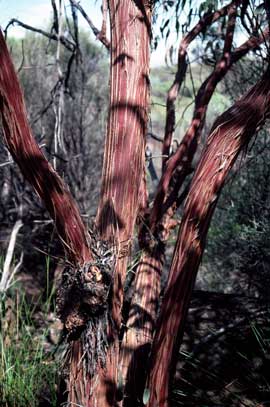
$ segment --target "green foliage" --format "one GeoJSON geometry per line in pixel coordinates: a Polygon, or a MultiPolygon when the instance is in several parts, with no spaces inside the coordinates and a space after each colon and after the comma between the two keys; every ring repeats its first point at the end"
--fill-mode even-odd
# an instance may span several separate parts
{"type": "Polygon", "coordinates": [[[259,296],[268,300],[270,292],[270,257],[269,253],[270,245],[270,224],[269,220],[270,198],[270,184],[269,155],[266,134],[262,133],[258,137],[256,144],[246,157],[239,160],[235,168],[235,173],[224,189],[221,197],[209,231],[208,240],[204,261],[204,271],[200,274],[200,278],[204,278],[210,289],[228,292],[237,292],[253,296],[259,296]],[[239,170],[239,166],[243,166],[242,171],[239,170]]]}
{"type": "Polygon", "coordinates": [[[50,308],[54,290],[47,290],[47,298],[45,305],[37,303],[31,306],[21,288],[18,285],[10,290],[8,294],[1,298],[0,309],[0,406],[7,407],[11,407],[40,406],[41,401],[47,406],[56,407],[57,403],[57,364],[50,351],[46,350],[48,331],[46,317],[50,308]]]}
{"type": "Polygon", "coordinates": [[[160,13],[160,9],[162,9],[163,18],[159,28],[162,38],[165,38],[167,40],[171,33],[175,31],[177,36],[188,31],[194,23],[195,19],[197,16],[201,17],[205,14],[209,12],[213,12],[221,6],[222,2],[218,0],[157,0],[155,9],[154,22],[158,20],[156,15],[160,13]],[[185,18],[182,18],[184,12],[185,18]]]}
{"type": "MultiPolygon", "coordinates": [[[[34,327],[26,323],[30,318],[31,311],[24,302],[17,311],[15,326],[7,332],[2,324],[0,336],[0,352],[1,356],[0,363],[0,399],[3,406],[16,407],[24,407],[27,405],[38,406],[41,398],[46,398],[49,405],[56,406],[56,391],[55,387],[56,379],[56,366],[54,361],[49,359],[44,350],[44,339],[47,335],[45,330],[37,338],[34,334],[34,327]]],[[[7,310],[2,302],[1,311],[1,316],[3,322],[5,320],[7,310]]]]}
{"type": "Polygon", "coordinates": [[[199,15],[202,16],[202,14],[209,12],[213,12],[217,9],[218,5],[218,1],[214,0],[206,0],[202,2],[201,3],[199,7],[199,15]]]}

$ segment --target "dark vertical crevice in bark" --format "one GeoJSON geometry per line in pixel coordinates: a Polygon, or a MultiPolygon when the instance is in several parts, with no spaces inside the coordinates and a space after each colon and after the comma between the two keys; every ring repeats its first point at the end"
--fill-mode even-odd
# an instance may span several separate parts
{"type": "Polygon", "coordinates": [[[168,406],[168,400],[169,380],[173,374],[182,337],[188,307],[198,268],[203,252],[208,229],[218,198],[227,176],[241,150],[247,145],[250,139],[264,122],[269,115],[270,89],[269,69],[260,82],[221,116],[215,123],[211,132],[194,176],[184,209],[184,213],[179,233],[160,315],[158,322],[152,350],[152,362],[148,387],[151,389],[151,397],[148,406],[152,407],[156,406],[163,407],[168,406]]]}

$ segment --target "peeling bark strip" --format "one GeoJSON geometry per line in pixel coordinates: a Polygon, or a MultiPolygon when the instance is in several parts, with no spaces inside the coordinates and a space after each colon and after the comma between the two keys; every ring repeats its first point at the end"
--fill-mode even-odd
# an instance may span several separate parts
{"type": "Polygon", "coordinates": [[[49,163],[41,151],[31,132],[27,119],[27,116],[22,93],[13,64],[6,45],[2,32],[0,32],[0,112],[5,142],[14,160],[19,166],[24,176],[33,187],[44,203],[50,215],[55,222],[58,233],[63,243],[69,258],[73,263],[78,263],[82,264],[91,258],[87,241],[87,232],[80,216],[78,208],[66,186],[62,180],[49,163]]]}
{"type": "Polygon", "coordinates": [[[109,6],[111,29],[110,102],[107,134],[106,138],[103,168],[101,193],[96,223],[101,235],[102,239],[111,241],[116,247],[117,255],[116,266],[112,288],[111,310],[112,322],[108,328],[109,346],[107,354],[106,370],[101,366],[93,377],[85,376],[82,367],[79,363],[82,353],[82,342],[75,342],[72,352],[73,356],[70,385],[70,394],[69,401],[87,407],[98,405],[104,407],[114,405],[115,396],[117,391],[119,397],[121,377],[117,378],[119,356],[118,333],[121,322],[121,311],[123,299],[123,286],[132,239],[134,226],[137,215],[140,197],[139,192],[143,175],[145,138],[147,129],[149,98],[149,72],[151,24],[151,1],[135,0],[109,0],[109,6]]]}
{"type": "Polygon", "coordinates": [[[251,138],[270,115],[270,70],[269,68],[263,78],[244,96],[229,109],[217,119],[210,134],[205,148],[193,179],[184,209],[184,213],[174,254],[167,286],[164,297],[160,316],[158,322],[152,350],[152,367],[150,373],[149,386],[151,393],[149,407],[163,407],[168,406],[168,396],[170,373],[172,378],[182,336],[188,307],[197,272],[202,256],[208,229],[218,198],[227,176],[241,150],[246,146],[251,138]]]}

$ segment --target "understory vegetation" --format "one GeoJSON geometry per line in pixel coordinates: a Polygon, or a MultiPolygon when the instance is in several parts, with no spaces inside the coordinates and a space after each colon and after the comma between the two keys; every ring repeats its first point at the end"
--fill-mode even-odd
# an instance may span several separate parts
{"type": "MultiPolygon", "coordinates": [[[[184,337],[171,390],[172,406],[214,407],[229,406],[270,407],[270,203],[269,128],[266,127],[237,159],[219,199],[209,231],[205,250],[191,302],[184,337]]],[[[0,282],[4,272],[14,225],[19,219],[22,224],[17,232],[10,267],[11,273],[21,263],[7,289],[0,291],[0,407],[56,407],[68,405],[64,388],[66,378],[62,362],[65,351],[65,332],[57,314],[56,297],[66,259],[62,245],[56,234],[55,226],[31,187],[23,178],[6,147],[0,142],[0,282]]],[[[67,50],[61,53],[60,70],[70,69],[64,89],[56,65],[57,44],[29,31],[23,40],[8,37],[8,43],[24,93],[29,121],[41,149],[68,185],[79,206],[84,221],[90,228],[98,205],[108,106],[108,52],[95,43],[83,29],[80,34],[80,50],[71,64],[67,50]]],[[[151,69],[151,105],[146,141],[146,177],[149,190],[149,208],[153,204],[154,192],[162,173],[161,141],[166,115],[166,94],[171,85],[176,69],[175,63],[151,69]]],[[[189,186],[207,135],[217,117],[233,103],[246,89],[255,84],[264,65],[261,60],[254,65],[254,55],[244,57],[218,86],[209,105],[203,134],[184,186],[189,186]],[[240,83],[239,78],[244,72],[245,80],[240,83]]],[[[213,64],[204,64],[198,57],[198,62],[188,68],[185,82],[176,105],[176,124],[170,154],[175,153],[192,118],[195,95],[202,83],[210,74],[213,64]]],[[[121,329],[124,329],[131,300],[134,293],[133,284],[142,251],[134,237],[125,286],[126,295],[121,329]]],[[[162,279],[162,298],[183,211],[180,207],[175,216],[176,224],[169,238],[165,253],[165,270],[162,279]]],[[[204,52],[206,40],[202,39],[193,53],[194,57],[204,52]]],[[[147,390],[144,395],[147,405],[147,390]]]]}

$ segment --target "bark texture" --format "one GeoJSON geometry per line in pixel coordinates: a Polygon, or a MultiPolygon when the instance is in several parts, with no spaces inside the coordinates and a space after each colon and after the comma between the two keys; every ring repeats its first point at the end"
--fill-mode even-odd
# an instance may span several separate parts
{"type": "Polygon", "coordinates": [[[3,36],[0,31],[0,111],[4,140],[14,160],[20,168],[24,176],[33,187],[45,205],[51,217],[54,221],[56,225],[58,233],[63,243],[69,258],[74,264],[81,264],[91,259],[88,243],[88,238],[86,229],[82,221],[78,208],[67,187],[59,176],[54,170],[40,149],[32,134],[31,130],[29,126],[23,96],[16,73],[3,36]]]}
{"type": "MultiPolygon", "coordinates": [[[[141,232],[141,246],[143,254],[137,269],[134,284],[134,294],[131,301],[130,311],[123,340],[121,369],[125,388],[126,406],[137,405],[137,400],[142,398],[148,365],[147,361],[154,333],[160,290],[160,281],[164,260],[164,251],[171,229],[178,225],[173,219],[174,214],[186,197],[189,186],[179,193],[184,181],[191,170],[192,161],[194,157],[204,124],[208,106],[217,85],[227,73],[230,67],[245,55],[249,51],[259,46],[268,36],[268,29],[260,37],[252,37],[232,53],[231,47],[235,21],[235,2],[202,19],[181,43],[179,50],[179,64],[185,64],[185,56],[181,53],[186,51],[186,47],[205,26],[215,21],[219,17],[228,13],[230,21],[228,25],[227,34],[222,56],[213,71],[201,86],[197,94],[192,122],[180,146],[179,155],[179,165],[173,177],[171,172],[168,178],[169,186],[167,193],[157,195],[154,206],[150,214],[150,221],[145,230],[141,232]]],[[[168,93],[167,102],[167,111],[164,144],[165,146],[169,127],[172,132],[174,127],[171,114],[174,114],[174,102],[184,77],[184,71],[178,64],[178,69],[174,83],[168,93]]]]}
{"type": "MultiPolygon", "coordinates": [[[[228,27],[227,32],[227,37],[224,46],[222,58],[217,64],[213,71],[200,87],[195,99],[195,107],[192,120],[175,154],[170,157],[166,162],[162,176],[158,186],[151,216],[151,225],[155,225],[161,218],[166,205],[165,201],[168,194],[174,172],[178,171],[177,178],[177,186],[178,190],[182,185],[184,180],[189,172],[189,169],[197,147],[205,121],[208,106],[212,96],[218,84],[224,77],[231,67],[250,51],[255,49],[269,38],[269,30],[267,29],[259,36],[253,36],[239,47],[231,53],[232,36],[234,29],[234,16],[233,18],[234,9],[232,5],[231,14],[231,23],[228,27]]],[[[167,110],[167,121],[171,113],[167,110]]]]}
{"type": "MultiPolygon", "coordinates": [[[[74,278],[66,278],[71,282],[63,308],[74,299],[70,312],[64,319],[72,334],[74,328],[81,327],[71,338],[70,354],[69,404],[87,407],[116,405],[124,399],[124,407],[141,404],[148,364],[146,363],[153,335],[160,291],[160,277],[164,260],[164,245],[170,229],[174,224],[171,219],[179,203],[183,201],[184,191],[179,198],[178,193],[188,173],[204,123],[207,107],[216,86],[234,62],[265,40],[269,32],[251,39],[231,53],[237,6],[243,2],[236,0],[212,14],[207,13],[182,41],[179,49],[177,74],[167,97],[167,112],[163,153],[168,156],[175,125],[175,102],[185,75],[188,44],[203,30],[222,16],[229,15],[226,38],[222,57],[212,73],[202,85],[197,95],[192,123],[175,155],[163,161],[163,173],[148,226],[148,232],[144,233],[142,245],[144,252],[136,275],[134,296],[123,342],[121,361],[119,355],[119,336],[123,298],[123,288],[136,218],[139,211],[146,208],[146,187],[144,170],[144,151],[148,117],[149,95],[149,43],[151,35],[151,0],[109,0],[111,35],[110,103],[100,201],[96,221],[99,242],[113,251],[114,259],[110,264],[110,272],[106,273],[94,265],[96,251],[92,250],[94,235],[91,240],[81,219],[79,211],[66,186],[50,165],[34,140],[28,124],[21,90],[2,35],[0,35],[0,110],[4,136],[8,148],[24,175],[44,202],[55,223],[73,267],[74,278]],[[83,285],[91,295],[80,298],[83,285]],[[91,361],[86,370],[85,358],[91,361]],[[78,312],[82,303],[87,307],[78,312]]],[[[169,372],[173,373],[175,356],[181,342],[187,310],[197,271],[202,255],[208,228],[219,195],[228,173],[241,150],[269,114],[270,83],[269,70],[261,82],[216,121],[194,177],[187,200],[153,346],[151,372],[148,386],[151,391],[149,407],[168,406],[169,372]]]]}
{"type": "Polygon", "coordinates": [[[148,370],[148,357],[150,353],[159,301],[160,293],[160,279],[164,261],[164,249],[162,244],[157,244],[155,247],[144,251],[136,272],[134,284],[134,291],[131,302],[128,320],[125,329],[121,350],[121,371],[123,379],[124,393],[125,397],[124,402],[125,407],[138,406],[142,400],[144,388],[148,370]]]}
{"type": "MultiPolygon", "coordinates": [[[[151,11],[149,5],[144,5],[144,1],[134,1],[128,0],[122,1],[117,0],[109,2],[112,45],[111,49],[110,96],[109,115],[104,157],[101,194],[97,217],[97,224],[101,234],[107,240],[112,239],[118,246],[120,260],[127,258],[132,241],[133,232],[139,203],[139,194],[140,186],[143,175],[145,138],[148,120],[149,94],[150,89],[149,74],[151,11]]],[[[119,313],[122,303],[122,290],[121,286],[125,277],[125,267],[120,266],[124,260],[118,262],[120,270],[115,276],[115,285],[116,297],[114,303],[113,318],[120,325],[119,313]]]]}
{"type": "Polygon", "coordinates": [[[149,69],[151,26],[151,6],[149,1],[117,0],[110,0],[109,5],[111,28],[111,45],[110,96],[109,115],[104,157],[101,194],[96,223],[102,239],[109,241],[115,247],[116,259],[111,297],[111,317],[107,332],[109,341],[109,346],[107,354],[106,369],[99,367],[93,377],[84,378],[85,385],[82,386],[83,373],[79,362],[82,351],[82,345],[79,341],[73,344],[73,362],[71,372],[73,389],[71,393],[70,402],[82,404],[86,407],[96,405],[104,407],[114,405],[116,397],[121,400],[122,395],[121,376],[117,377],[119,358],[119,349],[118,336],[121,323],[121,311],[123,300],[123,287],[132,240],[134,227],[140,202],[139,192],[143,177],[145,137],[147,128],[149,99],[149,69]]]}
{"type": "Polygon", "coordinates": [[[269,115],[270,89],[270,75],[269,69],[260,82],[221,116],[215,123],[208,138],[207,143],[195,173],[185,205],[183,218],[179,232],[167,286],[165,292],[160,316],[158,322],[152,350],[152,364],[150,373],[149,386],[151,393],[149,407],[163,407],[168,406],[169,381],[174,371],[176,358],[182,338],[187,311],[198,268],[203,252],[208,229],[218,198],[227,176],[241,150],[247,145],[250,139],[264,122],[269,115]]]}

